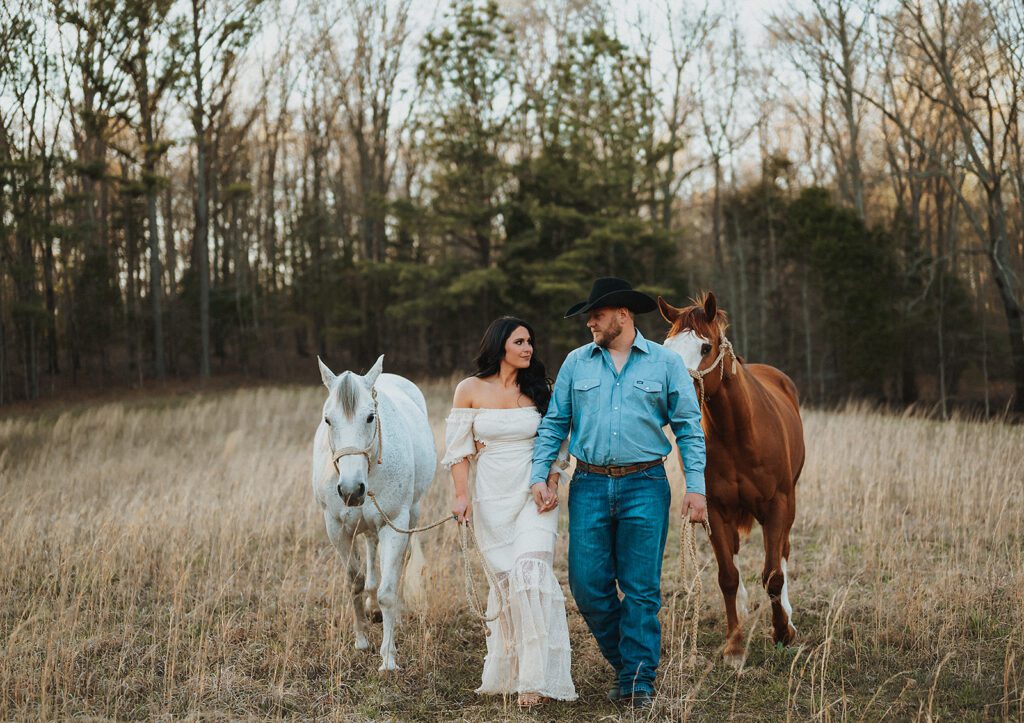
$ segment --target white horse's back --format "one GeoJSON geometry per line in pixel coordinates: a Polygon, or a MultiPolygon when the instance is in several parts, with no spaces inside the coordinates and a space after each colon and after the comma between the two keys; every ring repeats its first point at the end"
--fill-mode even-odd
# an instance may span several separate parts
{"type": "Polygon", "coordinates": [[[415,470],[413,488],[413,517],[418,518],[418,503],[432,482],[436,471],[437,457],[433,434],[431,429],[424,395],[414,383],[407,379],[398,375],[384,373],[377,382],[378,393],[384,393],[401,409],[403,422],[408,424],[404,430],[413,449],[413,458],[415,470]],[[421,424],[412,424],[412,420],[421,421],[421,424]],[[416,420],[417,412],[421,415],[421,420],[416,420]]]}
{"type": "Polygon", "coordinates": [[[428,417],[428,411],[424,396],[418,387],[411,381],[402,376],[390,373],[382,373],[377,384],[385,383],[396,391],[404,394],[410,398],[422,412],[424,417],[428,417]]]}

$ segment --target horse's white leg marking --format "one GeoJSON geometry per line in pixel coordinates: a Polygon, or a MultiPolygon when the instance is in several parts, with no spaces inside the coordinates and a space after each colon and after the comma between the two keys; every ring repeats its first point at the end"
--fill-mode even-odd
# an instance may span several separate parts
{"type": "Polygon", "coordinates": [[[733,554],[733,561],[735,567],[736,567],[739,578],[739,584],[736,599],[737,612],[742,617],[746,617],[748,613],[748,594],[743,581],[742,573],[740,570],[738,562],[738,555],[733,554]]]}
{"type": "Polygon", "coordinates": [[[788,597],[788,585],[787,562],[787,558],[782,558],[781,563],[781,570],[783,577],[783,585],[781,593],[781,603],[788,617],[790,625],[792,625],[792,607],[788,597]]]}
{"type": "Polygon", "coordinates": [[[362,603],[365,579],[356,554],[356,544],[352,536],[330,512],[325,510],[325,521],[329,538],[338,551],[345,566],[351,588],[354,617],[355,649],[360,650],[367,650],[370,645],[366,635],[366,621],[362,603]]]}
{"type": "MultiPolygon", "coordinates": [[[[396,647],[394,638],[396,626],[400,618],[400,605],[398,588],[408,542],[408,537],[385,526],[380,530],[379,535],[381,577],[377,595],[383,618],[383,639],[380,650],[382,661],[379,671],[399,670],[399,666],[395,660],[396,647]]],[[[403,527],[408,526],[408,514],[402,514],[395,521],[396,526],[403,527]]]]}

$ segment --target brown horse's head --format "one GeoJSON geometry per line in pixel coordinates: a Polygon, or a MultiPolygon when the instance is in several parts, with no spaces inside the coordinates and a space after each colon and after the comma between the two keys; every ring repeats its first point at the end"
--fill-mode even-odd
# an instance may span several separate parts
{"type": "MultiPolygon", "coordinates": [[[[671,325],[665,341],[665,346],[679,354],[690,371],[695,372],[703,371],[715,363],[718,358],[728,325],[727,313],[718,307],[714,294],[709,291],[698,295],[689,306],[678,308],[671,305],[659,296],[657,302],[662,315],[671,325]]],[[[709,396],[713,395],[721,383],[722,375],[716,372],[708,375],[705,380],[705,393],[709,396]]],[[[732,359],[722,359],[726,374],[732,369],[732,359]]]]}

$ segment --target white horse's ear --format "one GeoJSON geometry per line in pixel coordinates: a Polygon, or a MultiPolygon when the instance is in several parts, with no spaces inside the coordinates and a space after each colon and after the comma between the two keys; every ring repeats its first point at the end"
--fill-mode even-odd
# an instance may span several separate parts
{"type": "Polygon", "coordinates": [[[373,387],[381,373],[383,368],[384,355],[382,353],[378,358],[374,364],[366,374],[364,377],[369,387],[373,387]]]}
{"type": "Polygon", "coordinates": [[[332,389],[332,385],[336,378],[336,376],[324,363],[319,356],[317,358],[323,383],[328,389],[332,389]]]}

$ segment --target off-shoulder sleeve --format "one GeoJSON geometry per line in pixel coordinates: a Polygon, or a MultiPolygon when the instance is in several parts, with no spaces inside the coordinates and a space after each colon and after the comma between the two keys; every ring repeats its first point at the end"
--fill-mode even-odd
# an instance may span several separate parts
{"type": "Polygon", "coordinates": [[[473,432],[473,422],[478,410],[470,408],[452,408],[446,420],[446,450],[441,463],[444,468],[449,469],[456,464],[475,455],[476,451],[473,432]]]}
{"type": "Polygon", "coordinates": [[[570,463],[569,446],[569,440],[567,437],[562,443],[559,449],[555,460],[551,465],[549,473],[558,473],[562,483],[568,482],[569,476],[567,469],[570,463]]]}

